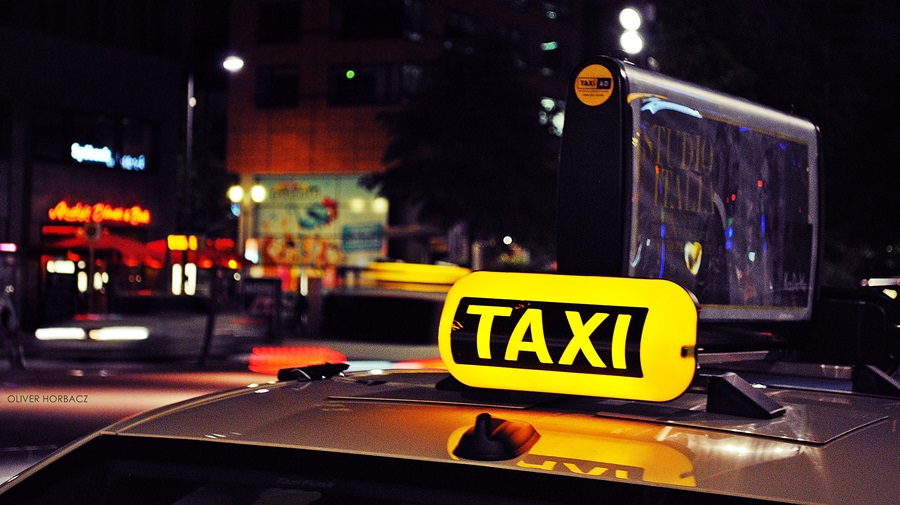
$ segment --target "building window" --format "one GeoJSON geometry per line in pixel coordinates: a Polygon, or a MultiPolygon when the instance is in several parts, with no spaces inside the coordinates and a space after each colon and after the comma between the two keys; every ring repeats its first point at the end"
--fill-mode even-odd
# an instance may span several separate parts
{"type": "Polygon", "coordinates": [[[258,108],[288,108],[297,107],[299,103],[299,70],[297,66],[264,66],[257,69],[255,101],[258,108]]]}
{"type": "Polygon", "coordinates": [[[397,39],[422,40],[424,32],[424,8],[422,0],[333,0],[332,5],[332,39],[337,40],[362,40],[397,39]]]}
{"type": "Polygon", "coordinates": [[[78,138],[73,138],[74,141],[84,145],[92,145],[98,148],[116,146],[116,121],[112,117],[96,114],[77,114],[72,116],[71,120],[72,124],[72,135],[78,138]]]}
{"type": "Polygon", "coordinates": [[[527,36],[525,32],[519,29],[507,26],[500,26],[497,31],[499,40],[504,43],[511,59],[514,67],[521,69],[527,68],[528,64],[528,49],[527,36]]]}
{"type": "Polygon", "coordinates": [[[279,0],[275,1],[266,1],[259,4],[257,35],[258,42],[262,44],[284,44],[297,43],[300,38],[301,26],[300,3],[296,0],[279,0]]]}
{"type": "Polygon", "coordinates": [[[473,18],[467,15],[459,13],[451,13],[447,19],[444,46],[448,49],[455,49],[463,51],[471,51],[474,47],[477,35],[477,23],[473,18]]]}
{"type": "Polygon", "coordinates": [[[405,21],[404,32],[404,37],[409,40],[418,42],[424,40],[425,34],[424,22],[425,18],[424,4],[423,0],[404,0],[404,17],[405,21]]]}
{"type": "Polygon", "coordinates": [[[32,146],[34,158],[38,160],[65,163],[73,163],[83,166],[87,166],[115,168],[127,171],[142,172],[152,167],[150,160],[153,152],[156,128],[150,123],[141,119],[118,117],[99,114],[75,113],[57,109],[39,109],[32,112],[32,146]]]}
{"type": "Polygon", "coordinates": [[[406,95],[416,92],[421,74],[421,68],[410,65],[382,64],[366,64],[362,65],[337,65],[331,68],[329,86],[329,101],[331,105],[379,105],[398,104],[406,95]]]}
{"type": "Polygon", "coordinates": [[[423,78],[423,69],[420,65],[407,64],[401,65],[401,101],[405,101],[419,92],[423,78]]]}
{"type": "Polygon", "coordinates": [[[562,136],[564,121],[565,105],[564,101],[548,97],[541,98],[539,117],[539,123],[547,128],[548,132],[555,136],[562,136]]]}
{"type": "Polygon", "coordinates": [[[547,19],[567,21],[570,21],[572,17],[572,4],[571,0],[545,0],[541,2],[541,7],[544,14],[547,19]]]}
{"type": "Polygon", "coordinates": [[[522,10],[528,7],[529,0],[502,0],[503,3],[515,9],[522,10]]]}
{"type": "Polygon", "coordinates": [[[51,161],[66,161],[69,151],[71,144],[77,140],[70,138],[67,128],[67,117],[61,110],[51,109],[35,109],[32,114],[32,143],[33,153],[36,159],[51,161]]]}
{"type": "Polygon", "coordinates": [[[565,76],[570,64],[569,63],[568,51],[560,45],[558,41],[552,40],[541,43],[540,48],[541,67],[540,68],[541,74],[547,76],[565,76]]]}
{"type": "Polygon", "coordinates": [[[0,156],[7,157],[11,154],[11,143],[12,127],[11,106],[6,102],[0,101],[0,156]]]}
{"type": "Polygon", "coordinates": [[[133,170],[142,170],[145,165],[145,157],[150,153],[153,142],[153,127],[148,122],[133,118],[122,118],[120,128],[122,160],[119,163],[130,163],[131,167],[122,167],[133,170]]]}

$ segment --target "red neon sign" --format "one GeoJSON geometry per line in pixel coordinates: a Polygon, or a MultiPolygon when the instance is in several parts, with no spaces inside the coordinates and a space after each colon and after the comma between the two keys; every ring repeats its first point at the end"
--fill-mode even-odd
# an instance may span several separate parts
{"type": "Polygon", "coordinates": [[[117,207],[104,203],[87,204],[82,202],[78,202],[70,207],[65,201],[61,201],[48,211],[49,220],[73,223],[98,223],[109,222],[127,224],[133,226],[149,225],[151,221],[151,215],[150,211],[139,206],[125,207],[117,207]]]}

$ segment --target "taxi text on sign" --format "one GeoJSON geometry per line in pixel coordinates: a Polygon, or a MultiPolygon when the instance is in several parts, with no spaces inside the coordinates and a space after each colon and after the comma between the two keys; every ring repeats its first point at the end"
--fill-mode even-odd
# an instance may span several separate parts
{"type": "Polygon", "coordinates": [[[694,378],[698,309],[692,294],[668,280],[511,273],[478,271],[468,275],[457,282],[449,292],[442,313],[439,331],[440,354],[454,377],[469,386],[667,402],[683,393],[694,378]]]}

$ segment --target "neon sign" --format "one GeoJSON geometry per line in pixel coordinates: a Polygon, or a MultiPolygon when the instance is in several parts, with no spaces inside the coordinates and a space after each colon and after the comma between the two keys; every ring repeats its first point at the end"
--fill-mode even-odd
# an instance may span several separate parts
{"type": "Polygon", "coordinates": [[[98,223],[107,222],[127,224],[133,226],[149,225],[151,221],[151,215],[150,211],[139,206],[123,207],[118,207],[105,203],[88,204],[80,202],[70,206],[67,202],[61,201],[48,211],[49,220],[73,223],[98,223]]]}
{"type": "Polygon", "coordinates": [[[73,159],[80,163],[98,163],[106,165],[108,167],[113,168],[117,165],[124,170],[133,171],[143,171],[146,167],[145,155],[134,156],[115,153],[108,147],[96,147],[90,144],[84,145],[77,143],[71,144],[70,154],[73,159]]]}

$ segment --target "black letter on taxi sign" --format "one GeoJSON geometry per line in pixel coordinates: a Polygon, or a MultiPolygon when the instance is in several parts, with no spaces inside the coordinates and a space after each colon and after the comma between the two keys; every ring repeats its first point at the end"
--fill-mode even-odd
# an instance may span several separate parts
{"type": "Polygon", "coordinates": [[[643,377],[640,360],[641,337],[648,309],[643,307],[632,307],[463,297],[460,301],[454,319],[455,323],[449,339],[455,363],[464,364],[636,377],[643,377]]]}

